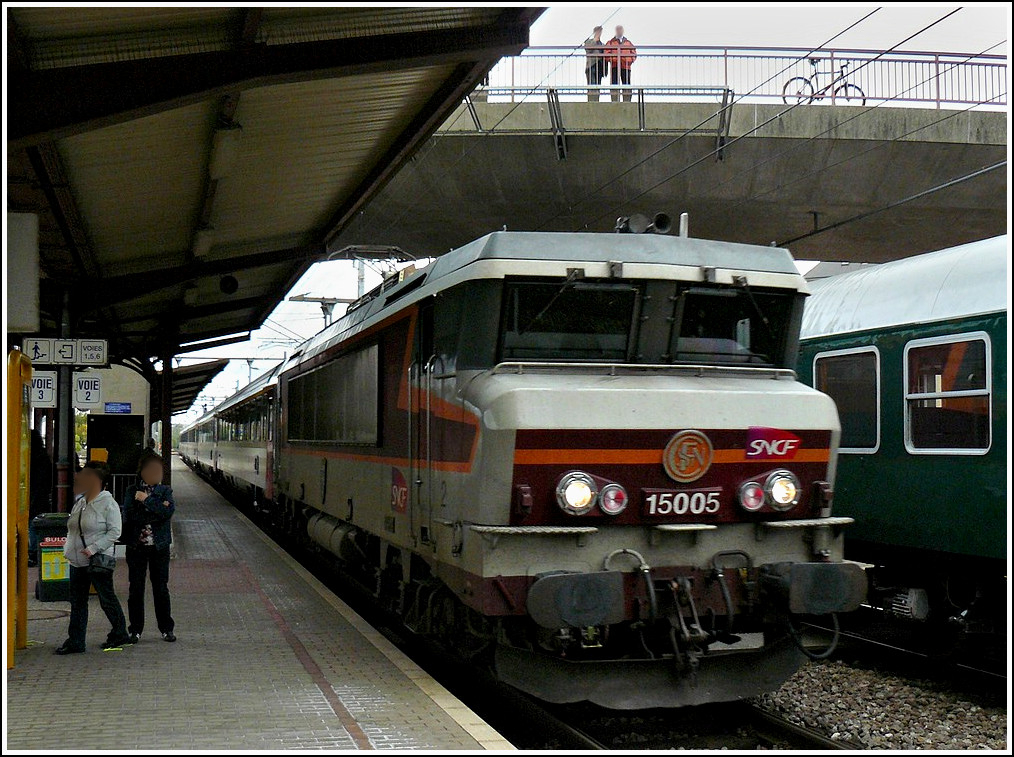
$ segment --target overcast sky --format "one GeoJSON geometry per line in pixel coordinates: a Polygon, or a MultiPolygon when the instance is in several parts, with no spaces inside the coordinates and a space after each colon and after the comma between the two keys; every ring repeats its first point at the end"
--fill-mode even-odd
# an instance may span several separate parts
{"type": "MultiPolygon", "coordinates": [[[[617,24],[623,24],[626,36],[637,45],[750,46],[765,47],[817,47],[876,8],[877,4],[821,5],[713,4],[693,4],[595,5],[568,4],[549,7],[531,28],[531,45],[579,45],[595,25],[604,25],[608,40],[617,24]]],[[[962,9],[901,47],[905,50],[976,53],[1008,38],[1011,26],[1010,3],[986,4],[898,4],[881,6],[871,17],[832,42],[833,47],[886,50],[956,8],[962,9]]],[[[994,52],[1006,53],[1006,45],[994,52]]]]}
{"type": "MultiPolygon", "coordinates": [[[[605,25],[608,39],[617,23],[624,25],[626,34],[637,46],[679,45],[782,47],[817,47],[876,8],[872,5],[751,5],[718,4],[610,5],[565,5],[549,7],[531,28],[532,46],[572,46],[580,44],[596,24],[605,25]]],[[[282,302],[262,329],[255,332],[250,342],[188,354],[182,363],[186,365],[211,357],[256,358],[251,372],[246,362],[235,361],[207,388],[204,398],[212,406],[274,363],[263,358],[277,359],[324,326],[320,308],[315,304],[282,302]]],[[[967,5],[942,22],[903,45],[903,50],[974,53],[1004,42],[992,52],[1006,54],[1011,26],[1010,3],[967,5]]],[[[867,19],[829,44],[835,48],[888,49],[960,6],[952,4],[916,5],[886,5],[867,19]]],[[[333,262],[315,264],[287,296],[301,293],[350,299],[356,295],[356,272],[348,262],[333,262]]],[[[381,274],[367,269],[366,291],[379,284],[381,274]]],[[[177,416],[177,421],[194,420],[200,413],[200,402],[188,416],[177,416]]]]}

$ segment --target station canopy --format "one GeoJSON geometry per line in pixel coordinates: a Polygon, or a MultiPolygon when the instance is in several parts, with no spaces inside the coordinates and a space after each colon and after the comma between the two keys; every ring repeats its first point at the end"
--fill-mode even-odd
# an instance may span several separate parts
{"type": "Polygon", "coordinates": [[[528,43],[529,27],[543,8],[419,7],[300,8],[7,7],[7,107],[8,211],[39,215],[43,333],[56,333],[67,293],[73,335],[108,337],[114,360],[136,363],[242,339],[259,326],[309,265],[336,252],[334,239],[504,55],[518,54],[528,43]]]}
{"type": "MultiPolygon", "coordinates": [[[[172,370],[170,405],[170,415],[186,412],[194,403],[206,387],[228,364],[230,360],[219,359],[193,365],[178,367],[172,370]]],[[[157,380],[153,382],[151,392],[151,407],[156,408],[161,407],[162,371],[157,373],[157,380]]]]}

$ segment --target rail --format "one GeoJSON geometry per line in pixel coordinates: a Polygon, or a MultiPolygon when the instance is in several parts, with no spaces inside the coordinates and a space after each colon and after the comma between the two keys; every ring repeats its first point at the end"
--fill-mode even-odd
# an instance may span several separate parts
{"type": "MultiPolygon", "coordinates": [[[[831,49],[674,46],[638,48],[630,85],[645,96],[667,101],[699,101],[712,95],[694,91],[697,87],[726,89],[739,93],[740,102],[783,102],[786,84],[794,78],[812,79],[817,97],[809,101],[820,104],[879,104],[957,108],[975,105],[1003,111],[1007,104],[1007,69],[1006,56],[919,51],[886,53],[863,49],[831,49]],[[845,82],[862,89],[864,103],[835,93],[845,82]],[[684,92],[666,91],[676,87],[689,88],[684,92]],[[842,78],[841,65],[849,64],[842,78]],[[826,94],[819,94],[829,84],[826,94]]],[[[600,86],[586,83],[584,47],[530,47],[520,55],[503,58],[488,75],[471,99],[493,102],[518,102],[534,89],[556,89],[563,101],[598,99],[600,89],[605,100],[621,99],[619,91],[612,90],[608,73],[600,86]]]]}

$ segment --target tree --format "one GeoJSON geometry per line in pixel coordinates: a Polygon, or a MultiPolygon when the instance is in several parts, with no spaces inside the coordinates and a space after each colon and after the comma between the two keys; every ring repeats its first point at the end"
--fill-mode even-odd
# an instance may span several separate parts
{"type": "Polygon", "coordinates": [[[79,412],[75,412],[75,448],[84,460],[84,451],[87,445],[87,413],[79,412]]]}

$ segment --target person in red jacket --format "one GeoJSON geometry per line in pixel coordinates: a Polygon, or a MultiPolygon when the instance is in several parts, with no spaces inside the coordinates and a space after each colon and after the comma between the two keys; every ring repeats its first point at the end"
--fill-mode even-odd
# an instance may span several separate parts
{"type": "MultiPolygon", "coordinates": [[[[614,87],[619,84],[630,85],[631,81],[631,68],[637,56],[636,49],[631,41],[624,36],[624,28],[618,25],[615,29],[615,35],[606,45],[607,54],[611,70],[611,83],[614,87]]],[[[633,93],[629,90],[622,90],[622,100],[630,102],[633,93]]],[[[620,101],[621,90],[613,90],[612,101],[620,101]]]]}

